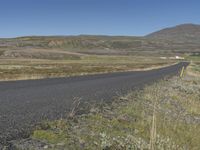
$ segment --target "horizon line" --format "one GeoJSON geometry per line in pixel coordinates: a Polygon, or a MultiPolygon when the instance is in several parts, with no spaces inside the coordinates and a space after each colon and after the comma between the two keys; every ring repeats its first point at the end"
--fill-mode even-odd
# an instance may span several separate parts
{"type": "Polygon", "coordinates": [[[115,37],[141,37],[141,38],[146,36],[155,32],[157,32],[164,29],[175,27],[183,25],[200,25],[200,24],[196,23],[188,23],[190,22],[186,23],[178,24],[171,26],[161,27],[158,29],[154,31],[152,31],[146,34],[140,35],[136,35],[120,34],[87,34],[83,33],[77,34],[62,34],[64,35],[60,34],[61,35],[57,34],[44,34],[46,35],[38,34],[34,34],[14,36],[2,37],[0,35],[0,39],[13,39],[17,38],[30,37],[70,37],[71,35],[71,37],[75,36],[73,37],[80,36],[100,36],[115,37]]]}

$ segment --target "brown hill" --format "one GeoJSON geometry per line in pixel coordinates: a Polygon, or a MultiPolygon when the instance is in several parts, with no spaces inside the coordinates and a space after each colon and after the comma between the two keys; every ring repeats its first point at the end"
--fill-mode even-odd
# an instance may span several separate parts
{"type": "Polygon", "coordinates": [[[185,41],[195,43],[200,41],[200,25],[190,24],[181,24],[183,25],[178,25],[174,27],[163,29],[159,31],[152,33],[146,36],[146,37],[151,38],[159,39],[170,40],[176,41],[185,42],[185,41]]]}

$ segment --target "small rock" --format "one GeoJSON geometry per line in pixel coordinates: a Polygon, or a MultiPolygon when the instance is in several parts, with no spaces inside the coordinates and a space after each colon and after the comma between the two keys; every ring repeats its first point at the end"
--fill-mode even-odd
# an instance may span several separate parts
{"type": "Polygon", "coordinates": [[[66,144],[62,142],[63,143],[58,143],[57,146],[64,146],[66,144]]]}
{"type": "Polygon", "coordinates": [[[117,117],[117,119],[119,122],[128,123],[130,122],[130,118],[128,116],[124,115],[119,115],[121,116],[117,117]]]}
{"type": "Polygon", "coordinates": [[[44,149],[47,149],[48,147],[48,145],[46,145],[45,144],[44,149]]]}
{"type": "Polygon", "coordinates": [[[90,113],[95,114],[99,112],[99,109],[95,108],[91,108],[90,111],[90,113]]]}

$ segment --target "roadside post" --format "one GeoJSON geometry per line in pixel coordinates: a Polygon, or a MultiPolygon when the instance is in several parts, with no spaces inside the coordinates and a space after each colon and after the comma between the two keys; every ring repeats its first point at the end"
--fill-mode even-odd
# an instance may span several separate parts
{"type": "Polygon", "coordinates": [[[185,67],[183,66],[181,70],[180,77],[181,78],[182,78],[184,73],[185,67]]]}

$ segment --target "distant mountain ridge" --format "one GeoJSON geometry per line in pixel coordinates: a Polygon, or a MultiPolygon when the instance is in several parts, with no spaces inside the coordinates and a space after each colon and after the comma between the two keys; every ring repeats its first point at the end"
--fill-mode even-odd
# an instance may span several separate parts
{"type": "Polygon", "coordinates": [[[192,24],[182,24],[174,27],[166,28],[159,31],[154,32],[144,37],[150,38],[161,39],[168,40],[185,41],[191,41],[195,42],[200,41],[200,25],[192,24]]]}
{"type": "Polygon", "coordinates": [[[168,28],[155,32],[143,37],[125,36],[88,35],[70,36],[30,36],[4,39],[0,39],[0,58],[24,58],[47,59],[65,59],[78,58],[83,55],[135,55],[152,55],[156,56],[171,55],[196,54],[200,54],[200,25],[190,24],[184,24],[169,28],[168,28]]]}

